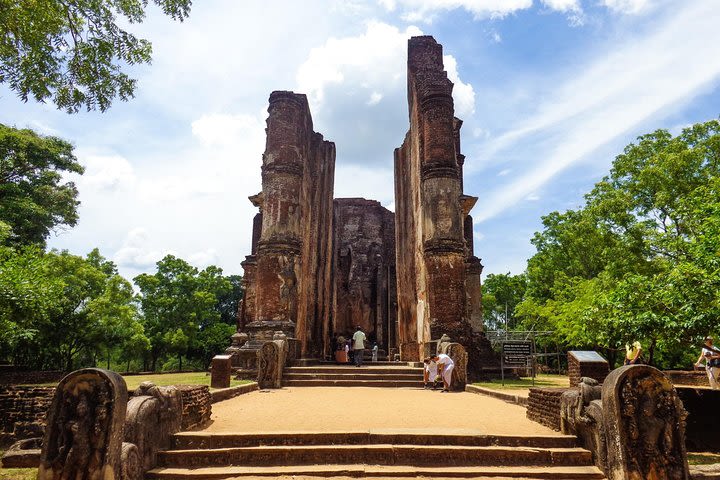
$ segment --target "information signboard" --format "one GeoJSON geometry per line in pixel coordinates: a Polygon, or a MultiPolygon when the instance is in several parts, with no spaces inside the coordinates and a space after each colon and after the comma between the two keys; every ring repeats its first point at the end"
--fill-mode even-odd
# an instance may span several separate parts
{"type": "Polygon", "coordinates": [[[502,345],[503,363],[509,367],[525,367],[527,364],[527,360],[532,356],[532,343],[528,341],[505,341],[502,345]]]}
{"type": "Polygon", "coordinates": [[[534,381],[535,373],[533,357],[533,341],[503,341],[501,353],[501,371],[503,386],[505,377],[504,372],[504,368],[524,368],[531,367],[534,386],[534,381]]]}

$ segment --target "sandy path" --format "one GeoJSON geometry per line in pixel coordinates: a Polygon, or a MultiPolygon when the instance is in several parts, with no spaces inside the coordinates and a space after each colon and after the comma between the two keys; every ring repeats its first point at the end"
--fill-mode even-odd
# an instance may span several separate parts
{"type": "Polygon", "coordinates": [[[213,405],[212,424],[204,431],[211,432],[317,431],[335,432],[364,431],[371,429],[453,431],[460,433],[530,435],[553,435],[557,433],[525,418],[525,408],[486,396],[466,392],[452,393],[406,388],[330,387],[287,387],[279,390],[256,391],[213,405]]]}

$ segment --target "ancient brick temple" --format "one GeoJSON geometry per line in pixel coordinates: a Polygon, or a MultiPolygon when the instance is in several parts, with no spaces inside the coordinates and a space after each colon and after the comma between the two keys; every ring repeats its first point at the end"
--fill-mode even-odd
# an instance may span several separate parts
{"type": "Polygon", "coordinates": [[[452,87],[443,67],[442,48],[431,36],[410,38],[408,46],[408,92],[410,128],[401,147],[395,150],[395,214],[374,201],[360,198],[333,199],[335,146],[314,131],[306,95],[277,90],[270,95],[266,148],[263,156],[261,193],[249,198],[259,210],[253,222],[252,251],[243,263],[245,296],[239,314],[239,332],[234,339],[234,349],[250,352],[280,333],[295,340],[296,356],[301,359],[323,359],[332,355],[334,337],[350,335],[359,324],[380,349],[392,353],[399,352],[403,360],[417,361],[435,349],[433,341],[445,334],[469,348],[470,369],[476,369],[488,353],[482,335],[480,275],[483,266],[473,254],[472,218],[468,215],[478,198],[463,194],[463,156],[460,151],[460,130],[462,121],[454,117],[452,87]]]}

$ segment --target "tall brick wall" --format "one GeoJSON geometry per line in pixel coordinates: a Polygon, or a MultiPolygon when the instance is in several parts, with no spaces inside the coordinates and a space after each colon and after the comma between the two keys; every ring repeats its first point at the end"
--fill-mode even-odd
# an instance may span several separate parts
{"type": "Polygon", "coordinates": [[[0,442],[0,446],[7,446],[20,439],[42,436],[45,428],[45,417],[52,402],[55,387],[12,386],[6,385],[0,385],[0,442]]]}
{"type": "Polygon", "coordinates": [[[531,388],[529,394],[526,414],[527,418],[546,426],[556,431],[560,431],[560,396],[569,389],[563,388],[531,388]]]}

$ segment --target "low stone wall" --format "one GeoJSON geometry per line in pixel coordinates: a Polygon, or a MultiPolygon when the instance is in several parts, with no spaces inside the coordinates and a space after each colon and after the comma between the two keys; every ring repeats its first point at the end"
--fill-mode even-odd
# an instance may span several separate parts
{"type": "Polygon", "coordinates": [[[528,419],[532,420],[559,432],[560,430],[560,401],[561,395],[569,388],[531,388],[529,392],[526,415],[528,419]]]}
{"type": "Polygon", "coordinates": [[[688,414],[686,421],[686,446],[689,451],[720,453],[720,413],[718,409],[720,402],[720,390],[701,389],[676,386],[676,390],[688,414]]]}
{"type": "Polygon", "coordinates": [[[183,404],[182,425],[182,431],[202,428],[210,422],[212,410],[212,398],[208,386],[191,385],[178,385],[177,387],[181,392],[183,404]]]}
{"type": "Polygon", "coordinates": [[[4,369],[0,371],[0,385],[33,385],[51,383],[57,383],[66,375],[65,372],[59,371],[29,371],[4,369]]]}
{"type": "Polygon", "coordinates": [[[43,435],[45,428],[45,418],[52,401],[55,387],[10,386],[6,385],[0,385],[0,446],[7,446],[19,440],[43,435]]]}
{"type": "Polygon", "coordinates": [[[259,386],[256,382],[246,384],[222,389],[214,390],[210,393],[211,397],[211,403],[215,403],[233,398],[243,394],[258,390],[259,386]]]}
{"type": "Polygon", "coordinates": [[[689,371],[669,370],[663,372],[675,386],[693,386],[710,387],[706,371],[704,370],[689,371]]]}

